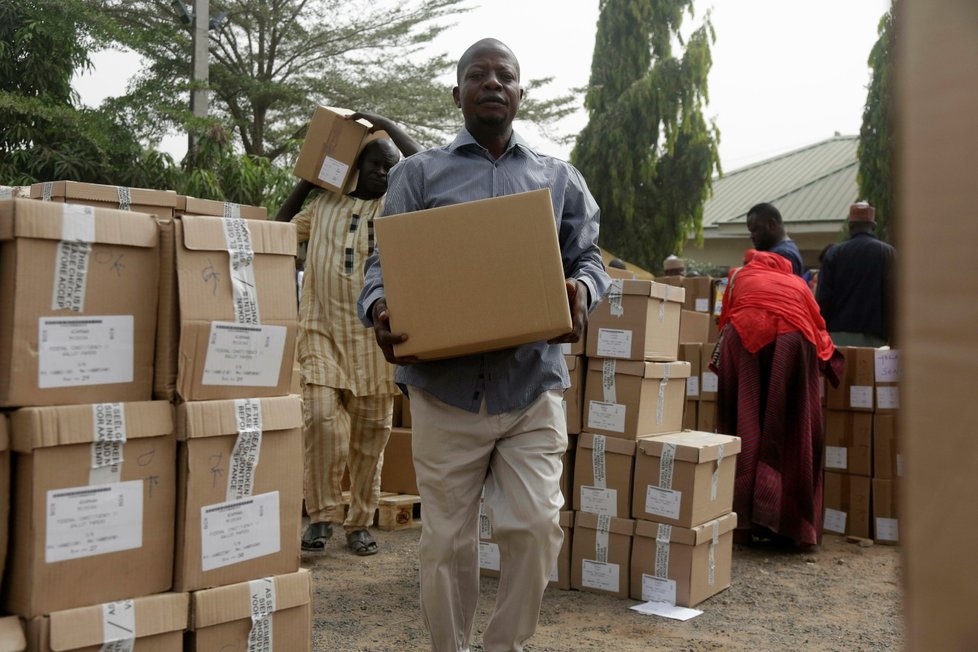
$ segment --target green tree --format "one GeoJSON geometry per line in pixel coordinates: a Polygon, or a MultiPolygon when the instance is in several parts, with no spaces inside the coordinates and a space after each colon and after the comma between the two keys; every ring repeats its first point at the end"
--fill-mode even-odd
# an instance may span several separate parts
{"type": "Polygon", "coordinates": [[[702,207],[711,190],[711,176],[720,169],[717,148],[720,135],[716,126],[703,118],[703,106],[707,98],[707,77],[712,63],[710,47],[715,37],[709,17],[683,41],[680,31],[684,17],[692,12],[692,0],[601,0],[590,81],[585,100],[590,122],[580,134],[570,159],[586,177],[602,212],[601,245],[619,256],[658,273],[667,254],[680,253],[688,234],[702,235],[702,207]],[[677,45],[683,49],[680,55],[673,54],[677,45]]]}
{"type": "Polygon", "coordinates": [[[868,64],[872,71],[872,77],[868,90],[857,153],[859,165],[858,172],[858,183],[861,196],[876,208],[877,232],[882,239],[889,239],[889,219],[893,215],[894,199],[892,177],[892,167],[895,132],[893,120],[893,16],[893,5],[881,19],[878,28],[878,39],[870,53],[868,64]]]}

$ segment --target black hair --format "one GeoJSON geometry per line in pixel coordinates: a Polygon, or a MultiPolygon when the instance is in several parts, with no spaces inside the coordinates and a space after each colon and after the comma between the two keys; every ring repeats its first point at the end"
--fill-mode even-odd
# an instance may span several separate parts
{"type": "Polygon", "coordinates": [[[781,214],[777,208],[772,204],[766,202],[762,202],[754,205],[748,210],[747,214],[748,218],[752,215],[756,215],[759,217],[766,218],[774,220],[778,224],[782,224],[783,222],[781,214]]]}
{"type": "Polygon", "coordinates": [[[484,49],[494,49],[505,52],[511,57],[516,69],[517,77],[520,73],[519,62],[512,50],[502,42],[494,38],[484,38],[469,46],[458,60],[456,73],[457,79],[457,84],[461,86],[463,73],[473,56],[484,49]]]}

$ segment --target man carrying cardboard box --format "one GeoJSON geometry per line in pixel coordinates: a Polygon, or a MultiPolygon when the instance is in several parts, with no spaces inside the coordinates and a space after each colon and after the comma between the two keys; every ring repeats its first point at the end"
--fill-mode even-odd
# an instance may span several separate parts
{"type": "Polygon", "coordinates": [[[454,100],[463,113],[465,127],[451,144],[415,155],[394,168],[384,213],[391,215],[544,188],[551,191],[573,325],[572,332],[551,342],[539,342],[505,350],[414,364],[415,360],[394,357],[393,344],[407,341],[408,334],[391,334],[379,256],[371,256],[358,308],[364,325],[373,326],[387,360],[398,363],[396,382],[410,388],[414,462],[425,516],[419,551],[422,612],[435,650],[467,650],[479,592],[478,522],[480,495],[485,487],[485,500],[501,556],[501,575],[495,608],[484,634],[485,651],[518,650],[535,631],[542,596],[560,549],[562,536],[559,523],[561,459],[568,443],[561,399],[570,382],[558,342],[578,341],[586,324],[588,310],[601,300],[610,285],[597,246],[600,213],[579,172],[567,163],[534,152],[511,128],[522,98],[519,63],[508,47],[494,39],[483,39],[466,50],[458,64],[454,100]]]}
{"type": "Polygon", "coordinates": [[[299,360],[302,369],[305,421],[304,494],[310,523],[302,537],[303,550],[323,551],[335,524],[343,524],[350,549],[359,556],[372,555],[379,550],[368,530],[379,500],[380,459],[389,437],[394,393],[393,371],[371,340],[373,335],[357,321],[356,301],[363,283],[363,262],[373,250],[373,219],[381,213],[389,169],[399,160],[398,147],[407,156],[421,148],[390,120],[373,114],[353,113],[348,119],[366,119],[394,139],[369,140],[358,157],[359,178],[355,189],[347,195],[323,191],[300,213],[301,206],[314,185],[301,179],[275,217],[279,221],[290,221],[297,226],[298,241],[309,241],[300,303],[299,360]],[[351,483],[349,512],[344,516],[341,481],[348,465],[351,483]]]}

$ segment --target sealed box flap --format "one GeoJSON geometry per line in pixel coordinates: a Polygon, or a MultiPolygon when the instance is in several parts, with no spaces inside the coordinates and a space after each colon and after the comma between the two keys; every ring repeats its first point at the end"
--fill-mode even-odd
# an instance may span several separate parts
{"type": "MultiPolygon", "coordinates": [[[[717,536],[723,535],[735,529],[737,522],[737,515],[731,512],[690,529],[677,526],[671,526],[670,542],[693,546],[699,545],[711,541],[714,531],[714,524],[717,524],[717,536]]],[[[635,536],[655,539],[659,531],[659,523],[641,520],[636,520],[635,536]]]]}
{"type": "MultiPolygon", "coordinates": [[[[193,592],[192,616],[190,627],[194,631],[211,626],[234,621],[251,619],[251,594],[249,582],[235,584],[193,592]]],[[[273,577],[275,591],[274,604],[277,612],[311,603],[311,586],[310,573],[305,569],[301,569],[297,572],[273,577]]]]}
{"type": "MultiPolygon", "coordinates": [[[[182,195],[178,195],[176,209],[180,214],[224,217],[227,202],[204,199],[182,195]]],[[[246,219],[267,220],[267,209],[263,206],[255,206],[239,204],[233,204],[240,217],[246,219]]]]}
{"type": "MultiPolygon", "coordinates": [[[[11,414],[11,433],[12,449],[22,453],[29,453],[35,449],[63,445],[90,443],[95,440],[95,413],[97,405],[84,405],[22,408],[11,414]]],[[[174,431],[172,408],[167,401],[123,402],[126,440],[171,435],[174,431]]]]}
{"type": "MultiPolygon", "coordinates": [[[[297,237],[294,225],[284,222],[249,220],[248,224],[253,252],[257,254],[274,254],[295,256],[297,247],[297,237]]],[[[190,250],[217,251],[227,251],[228,245],[221,217],[187,215],[182,218],[183,246],[190,250]]]]}
{"type": "Polygon", "coordinates": [[[569,372],[574,371],[580,364],[578,356],[568,355],[564,355],[565,363],[569,372]]]}
{"type": "MultiPolygon", "coordinates": [[[[235,408],[236,403],[234,399],[221,400],[197,401],[180,404],[177,409],[177,436],[180,441],[195,438],[234,435],[238,434],[238,425],[235,408]]],[[[292,429],[303,427],[301,399],[296,395],[252,399],[261,403],[262,427],[264,432],[292,429]]]]}
{"type": "MultiPolygon", "coordinates": [[[[113,203],[118,204],[120,196],[120,186],[98,184],[69,181],[56,181],[51,184],[51,197],[65,200],[70,203],[72,199],[113,203]]],[[[175,207],[177,199],[176,193],[168,191],[138,188],[123,188],[128,192],[130,204],[149,206],[158,206],[170,208],[175,207]]],[[[44,195],[45,183],[36,183],[31,186],[31,198],[40,200],[44,195]]]]}
{"type": "Polygon", "coordinates": [[[646,280],[622,280],[622,295],[634,295],[645,296],[662,300],[679,303],[683,303],[685,299],[685,291],[683,288],[646,280]]]}
{"type": "MultiPolygon", "coordinates": [[[[606,453],[621,454],[634,457],[635,453],[635,441],[616,437],[609,437],[605,436],[605,449],[606,453]]],[[[593,449],[594,445],[594,434],[585,432],[579,434],[578,447],[582,449],[593,449]]]]}
{"type": "MultiPolygon", "coordinates": [[[[632,536],[634,532],[636,520],[619,518],[610,517],[609,532],[628,536],[632,536]]],[[[599,515],[588,512],[576,512],[574,527],[580,528],[597,529],[599,515]]]]}
{"type": "Polygon", "coordinates": [[[575,512],[571,511],[561,511],[559,514],[559,523],[560,527],[565,528],[572,528],[574,525],[574,516],[575,512]]]}
{"type": "Polygon", "coordinates": [[[739,437],[722,434],[685,430],[681,432],[638,438],[637,443],[637,452],[648,456],[659,457],[664,444],[671,443],[676,444],[675,459],[695,463],[702,463],[716,460],[720,451],[720,445],[723,444],[723,457],[727,458],[740,452],[741,446],[741,441],[739,437]]]}
{"type": "MultiPolygon", "coordinates": [[[[61,240],[63,236],[65,210],[72,204],[36,201],[24,198],[0,202],[0,240],[19,238],[61,240]]],[[[157,226],[151,215],[111,209],[94,208],[94,243],[142,247],[156,247],[158,239],[157,226]]]]}
{"type": "Polygon", "coordinates": [[[22,625],[20,619],[15,616],[6,617],[0,618],[0,650],[15,652],[21,652],[26,649],[26,641],[22,625]]]}
{"type": "MultiPolygon", "coordinates": [[[[51,613],[48,617],[50,629],[50,647],[55,652],[71,650],[99,645],[106,643],[103,624],[105,617],[103,604],[51,613]]],[[[135,639],[171,632],[185,630],[187,626],[189,607],[189,593],[162,593],[133,599],[135,630],[135,639]]]]}
{"type": "MultiPolygon", "coordinates": [[[[625,360],[615,360],[615,374],[634,376],[653,379],[664,379],[668,373],[668,378],[689,378],[691,371],[691,366],[689,362],[682,361],[672,362],[656,362],[625,360]]],[[[603,374],[603,367],[599,364],[592,364],[589,368],[589,373],[603,374]]]]}

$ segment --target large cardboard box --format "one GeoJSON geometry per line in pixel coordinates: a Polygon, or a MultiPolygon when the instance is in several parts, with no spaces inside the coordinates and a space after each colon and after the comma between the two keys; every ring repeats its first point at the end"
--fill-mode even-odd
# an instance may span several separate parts
{"type": "Polygon", "coordinates": [[[654,362],[620,361],[606,359],[591,362],[586,375],[584,430],[613,437],[632,439],[645,435],[679,431],[682,426],[684,405],[686,398],[686,381],[690,372],[690,364],[685,362],[658,363],[654,362]]]}
{"type": "Polygon", "coordinates": [[[381,475],[381,491],[402,494],[418,494],[417,481],[413,462],[412,445],[412,433],[410,429],[398,428],[392,428],[389,439],[384,451],[381,475]]]}
{"type": "Polygon", "coordinates": [[[8,544],[10,496],[10,466],[9,433],[6,415],[0,413],[0,593],[3,587],[4,569],[8,544]]]}
{"type": "MultiPolygon", "coordinates": [[[[572,537],[575,513],[571,511],[561,511],[559,515],[559,522],[563,536],[563,540],[554,569],[550,576],[548,585],[563,590],[570,590],[571,586],[570,572],[571,568],[571,555],[572,537]]],[[[491,523],[486,515],[480,512],[480,528],[479,553],[480,575],[488,577],[500,577],[500,553],[498,545],[493,536],[491,523]]]]}
{"type": "Polygon", "coordinates": [[[292,652],[312,652],[311,573],[301,568],[298,572],[199,591],[192,594],[190,631],[186,639],[186,652],[250,652],[254,650],[280,650],[292,652]]]}
{"type": "Polygon", "coordinates": [[[160,217],[173,217],[178,195],[171,191],[136,188],[69,181],[55,181],[33,184],[30,189],[30,198],[61,203],[67,203],[156,215],[160,217]]]}
{"type": "Polygon", "coordinates": [[[679,355],[679,360],[690,363],[690,375],[687,380],[686,389],[686,394],[687,400],[691,400],[698,401],[700,396],[700,376],[702,372],[702,344],[691,342],[684,342],[680,344],[679,355]]]}
{"type": "Polygon", "coordinates": [[[872,476],[873,466],[873,415],[860,412],[825,410],[825,469],[857,475],[872,476]]]}
{"type": "Polygon", "coordinates": [[[582,432],[583,403],[586,362],[586,358],[582,357],[564,355],[570,378],[571,386],[564,391],[563,400],[568,435],[582,432]]]}
{"type": "Polygon", "coordinates": [[[864,347],[850,347],[842,349],[845,359],[843,376],[837,388],[828,383],[826,390],[826,405],[829,409],[871,412],[874,410],[875,372],[876,349],[864,347]]]}
{"type": "Polygon", "coordinates": [[[3,601],[4,608],[27,618],[56,611],[165,591],[171,587],[175,485],[175,445],[171,405],[157,401],[21,409],[11,414],[11,437],[14,460],[13,508],[9,566],[3,601]]]}
{"type": "Polygon", "coordinates": [[[352,120],[345,118],[353,112],[340,108],[317,106],[310,121],[305,138],[293,171],[294,175],[330,191],[345,194],[354,189],[358,177],[356,163],[360,152],[365,144],[377,137],[370,134],[371,123],[366,120],[352,120]]]}
{"type": "Polygon", "coordinates": [[[731,511],[737,455],[741,447],[740,438],[727,435],[692,431],[682,432],[638,439],[636,449],[634,492],[632,502],[632,516],[636,518],[691,528],[716,518],[731,511]]]}
{"type": "Polygon", "coordinates": [[[878,543],[894,545],[899,542],[899,512],[896,487],[897,483],[893,480],[873,478],[872,483],[873,527],[874,540],[878,543]]]}
{"type": "Polygon", "coordinates": [[[663,602],[685,607],[693,607],[730,586],[731,580],[733,533],[737,523],[737,514],[729,513],[716,519],[692,528],[684,528],[640,520],[636,521],[635,534],[632,547],[630,597],[637,600],[663,602]]]}
{"type": "Polygon", "coordinates": [[[899,385],[900,374],[899,365],[899,351],[886,347],[875,350],[875,412],[880,413],[894,413],[898,411],[900,406],[899,385]]]}
{"type": "Polygon", "coordinates": [[[290,389],[297,327],[297,304],[295,299],[294,258],[296,247],[295,227],[287,223],[187,215],[174,222],[180,318],[180,339],[178,357],[177,392],[186,401],[285,395],[290,389]],[[231,279],[232,248],[236,280],[231,279]]]}
{"type": "Polygon", "coordinates": [[[27,644],[21,621],[17,616],[10,616],[8,617],[0,617],[0,650],[7,652],[23,652],[26,648],[27,644]]]}
{"type": "Polygon", "coordinates": [[[635,457],[635,442],[586,432],[579,435],[574,467],[573,506],[575,510],[623,518],[630,517],[631,486],[635,457]]]}
{"type": "Polygon", "coordinates": [[[149,215],[59,203],[16,199],[0,201],[0,406],[65,405],[97,402],[147,400],[151,397],[157,304],[158,251],[157,225],[149,215]]]}
{"type": "Polygon", "coordinates": [[[896,416],[891,414],[874,414],[873,419],[873,478],[892,480],[904,476],[904,458],[902,445],[896,433],[896,416]]]}
{"type": "Polygon", "coordinates": [[[713,279],[710,277],[687,277],[683,277],[682,285],[685,290],[685,296],[684,309],[708,314],[712,312],[713,302],[713,279]]]}
{"type": "Polygon", "coordinates": [[[867,477],[826,471],[824,475],[824,485],[823,500],[824,508],[823,531],[833,533],[870,539],[870,511],[871,479],[867,477]]]}
{"type": "Polygon", "coordinates": [[[188,624],[189,606],[189,595],[185,593],[162,593],[117,602],[100,604],[55,612],[32,619],[27,625],[28,644],[31,652],[95,652],[113,650],[125,650],[163,652],[182,652],[184,632],[188,624]]]}
{"type": "Polygon", "coordinates": [[[194,590],[296,571],[299,566],[303,463],[301,400],[296,396],[197,402],[181,404],[177,410],[178,453],[176,543],[176,559],[173,582],[177,590],[194,590]]]}
{"type": "Polygon", "coordinates": [[[629,519],[608,517],[585,512],[576,512],[573,533],[571,576],[571,587],[578,590],[627,598],[629,591],[631,544],[636,521],[629,519]]]}
{"type": "Polygon", "coordinates": [[[680,316],[684,294],[682,290],[671,286],[643,280],[626,281],[614,280],[607,296],[590,314],[586,349],[588,357],[609,358],[640,361],[644,360],[673,361],[677,359],[680,336],[680,316]]]}
{"type": "Polygon", "coordinates": [[[550,192],[545,189],[379,218],[374,223],[384,274],[386,298],[390,313],[391,331],[408,334],[408,341],[394,346],[395,355],[430,360],[503,349],[546,340],[571,332],[570,312],[550,192]]]}
{"type": "Polygon", "coordinates": [[[267,220],[268,216],[267,208],[263,206],[255,206],[204,199],[178,194],[175,206],[175,216],[192,215],[198,215],[224,217],[239,217],[244,219],[267,220]]]}
{"type": "Polygon", "coordinates": [[[680,334],[680,342],[701,343],[709,343],[711,315],[704,312],[691,311],[683,309],[681,313],[680,334]]]}

